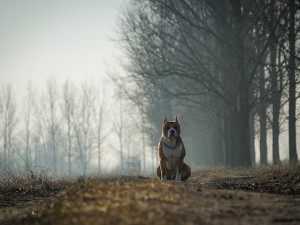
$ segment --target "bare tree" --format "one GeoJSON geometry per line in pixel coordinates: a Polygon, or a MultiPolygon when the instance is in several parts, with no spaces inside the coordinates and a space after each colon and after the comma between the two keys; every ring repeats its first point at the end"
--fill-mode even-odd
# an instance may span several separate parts
{"type": "Polygon", "coordinates": [[[100,92],[92,82],[85,82],[79,88],[70,82],[65,82],[63,86],[59,86],[53,77],[47,81],[45,90],[38,95],[29,82],[27,87],[27,91],[20,116],[21,124],[17,118],[17,108],[13,90],[10,85],[1,87],[0,92],[0,164],[2,171],[11,169],[20,162],[25,162],[27,168],[49,172],[53,172],[57,175],[60,172],[66,172],[71,175],[77,163],[85,175],[88,169],[88,163],[98,158],[98,168],[99,174],[101,169],[101,161],[104,151],[103,144],[107,135],[105,131],[106,115],[106,91],[103,87],[101,95],[100,92]],[[21,157],[15,157],[17,153],[21,157]],[[58,94],[61,89],[62,95],[58,94]]]}
{"type": "Polygon", "coordinates": [[[35,129],[34,130],[34,134],[38,148],[39,159],[40,165],[43,169],[43,170],[48,169],[49,166],[50,168],[50,163],[48,159],[48,149],[48,142],[49,144],[48,137],[48,132],[46,120],[46,116],[44,111],[46,106],[45,105],[45,98],[46,97],[42,96],[37,103],[34,108],[34,110],[33,114],[35,119],[34,121],[34,125],[35,129]]]}
{"type": "Polygon", "coordinates": [[[27,88],[27,93],[26,98],[24,102],[25,104],[24,109],[24,113],[25,133],[25,159],[27,164],[30,165],[32,164],[32,153],[31,151],[33,146],[31,146],[31,139],[32,121],[34,102],[33,96],[34,98],[34,96],[31,83],[28,83],[27,88]]]}
{"type": "Polygon", "coordinates": [[[13,163],[14,164],[12,159],[13,155],[12,149],[14,134],[16,127],[17,122],[16,113],[16,106],[15,97],[11,85],[7,85],[2,87],[2,89],[0,99],[0,103],[1,103],[0,107],[1,111],[0,110],[1,120],[1,128],[2,146],[3,152],[2,165],[2,169],[4,170],[8,170],[13,167],[13,163]]]}
{"type": "Polygon", "coordinates": [[[119,144],[120,162],[120,168],[122,172],[124,169],[124,159],[123,138],[124,120],[124,108],[123,101],[124,101],[122,92],[120,92],[118,93],[119,109],[119,116],[118,120],[114,120],[113,125],[114,132],[117,134],[119,140],[119,144]]]}
{"type": "MultiPolygon", "coordinates": [[[[59,112],[59,96],[57,84],[56,80],[54,78],[50,78],[47,82],[46,89],[40,101],[41,102],[40,113],[42,113],[42,117],[40,123],[42,129],[46,129],[47,132],[44,136],[44,143],[47,147],[47,151],[48,149],[51,153],[52,161],[52,167],[55,174],[57,171],[57,163],[58,143],[59,135],[58,137],[59,131],[59,123],[60,119],[58,114],[59,112]]],[[[47,161],[47,154],[45,154],[45,161],[47,161]]]]}
{"type": "Polygon", "coordinates": [[[100,90],[98,90],[98,94],[96,97],[94,109],[95,124],[96,132],[97,148],[97,152],[98,158],[97,156],[98,162],[98,174],[102,173],[101,172],[101,166],[102,150],[102,146],[104,139],[105,141],[106,136],[104,133],[104,124],[105,120],[104,119],[104,115],[106,107],[106,90],[108,90],[104,87],[103,86],[101,93],[102,94],[99,94],[100,90]]]}
{"type": "Polygon", "coordinates": [[[265,97],[266,95],[266,90],[265,85],[266,87],[265,76],[264,67],[262,64],[259,69],[259,92],[261,97],[262,95],[262,98],[259,105],[258,106],[258,110],[260,129],[259,128],[260,133],[259,138],[260,138],[259,143],[260,143],[259,147],[260,151],[260,164],[262,165],[266,165],[267,163],[267,117],[266,113],[267,107],[267,101],[265,97]]]}
{"type": "Polygon", "coordinates": [[[95,89],[92,83],[85,82],[81,87],[80,94],[77,99],[75,110],[72,111],[72,119],[73,127],[76,139],[78,153],[79,155],[79,161],[84,175],[86,174],[87,170],[88,163],[90,159],[92,153],[93,147],[94,142],[93,141],[92,126],[95,121],[94,114],[93,110],[95,102],[95,89]]]}
{"type": "Polygon", "coordinates": [[[68,169],[68,174],[71,175],[72,171],[71,165],[72,151],[72,141],[73,129],[72,118],[72,114],[75,109],[74,110],[75,98],[75,89],[74,85],[71,82],[67,81],[64,83],[63,90],[63,99],[64,99],[62,109],[64,117],[64,121],[66,122],[66,126],[67,132],[66,130],[67,136],[67,149],[68,169]]]}
{"type": "Polygon", "coordinates": [[[275,6],[275,2],[271,1],[270,4],[270,21],[269,23],[271,39],[270,40],[270,67],[271,85],[272,97],[271,95],[272,111],[272,136],[273,158],[273,164],[280,164],[279,151],[279,132],[280,134],[279,125],[279,119],[281,104],[281,94],[283,90],[282,83],[282,76],[277,69],[277,65],[279,65],[281,59],[280,52],[278,52],[278,64],[276,63],[277,51],[277,43],[278,38],[276,34],[278,29],[276,28],[275,19],[277,13],[275,6]],[[279,77],[280,79],[280,87],[279,84],[279,77]]]}
{"type": "Polygon", "coordinates": [[[127,43],[126,50],[133,63],[129,69],[133,78],[139,81],[143,79],[174,98],[192,102],[200,107],[204,105],[220,115],[218,105],[222,102],[229,112],[224,116],[230,125],[226,141],[230,141],[230,153],[227,158],[232,157],[231,164],[239,165],[251,165],[249,122],[249,115],[255,99],[250,96],[250,90],[253,84],[253,80],[257,79],[257,69],[267,51],[268,43],[268,38],[262,37],[262,47],[257,52],[253,52],[252,39],[256,24],[261,13],[256,11],[254,2],[245,12],[243,1],[225,1],[221,4],[217,1],[168,1],[150,0],[142,3],[135,1],[132,6],[132,10],[128,12],[123,24],[123,39],[127,43]],[[216,103],[208,106],[207,99],[216,103]],[[226,65],[222,61],[231,63],[226,65]],[[225,68],[219,68],[221,64],[225,68]]]}
{"type": "Polygon", "coordinates": [[[295,17],[296,9],[295,0],[289,0],[289,17],[290,15],[289,22],[289,54],[290,52],[289,59],[289,159],[290,163],[297,163],[298,161],[297,151],[296,146],[296,117],[295,113],[296,107],[295,108],[296,102],[296,89],[295,68],[296,70],[295,63],[296,58],[295,55],[295,44],[296,40],[295,25],[295,17]]]}

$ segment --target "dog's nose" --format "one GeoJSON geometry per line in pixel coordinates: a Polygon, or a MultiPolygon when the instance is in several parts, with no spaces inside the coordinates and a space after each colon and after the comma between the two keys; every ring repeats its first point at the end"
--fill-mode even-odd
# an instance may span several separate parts
{"type": "Polygon", "coordinates": [[[173,134],[175,133],[175,130],[173,130],[169,131],[173,134]]]}

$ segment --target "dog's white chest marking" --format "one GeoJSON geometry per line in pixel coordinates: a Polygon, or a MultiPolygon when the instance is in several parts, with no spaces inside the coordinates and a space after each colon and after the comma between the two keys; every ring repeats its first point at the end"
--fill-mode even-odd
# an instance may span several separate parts
{"type": "Polygon", "coordinates": [[[177,167],[178,159],[180,158],[183,146],[181,142],[179,145],[172,147],[171,147],[164,143],[162,143],[162,150],[168,162],[167,165],[168,169],[170,169],[174,171],[177,171],[177,167]]]}

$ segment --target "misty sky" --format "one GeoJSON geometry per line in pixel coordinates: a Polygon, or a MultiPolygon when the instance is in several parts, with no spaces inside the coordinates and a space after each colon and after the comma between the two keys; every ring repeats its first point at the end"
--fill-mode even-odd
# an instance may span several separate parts
{"type": "Polygon", "coordinates": [[[20,89],[25,89],[27,81],[31,80],[34,85],[44,85],[50,76],[58,77],[62,82],[67,78],[76,82],[81,82],[87,78],[100,79],[105,75],[107,65],[111,65],[118,51],[115,43],[111,40],[115,37],[117,27],[116,25],[118,13],[124,0],[53,0],[49,1],[39,0],[0,0],[0,84],[12,83],[16,91],[20,93],[20,89]]]}

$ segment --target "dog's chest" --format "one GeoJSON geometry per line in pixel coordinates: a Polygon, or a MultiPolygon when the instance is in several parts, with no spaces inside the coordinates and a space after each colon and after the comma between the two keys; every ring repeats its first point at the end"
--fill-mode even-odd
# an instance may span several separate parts
{"type": "Polygon", "coordinates": [[[180,158],[183,146],[182,147],[182,143],[174,147],[170,147],[165,144],[162,145],[162,150],[168,162],[168,167],[172,167],[167,169],[176,169],[177,163],[179,158],[180,158]]]}

